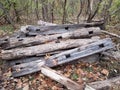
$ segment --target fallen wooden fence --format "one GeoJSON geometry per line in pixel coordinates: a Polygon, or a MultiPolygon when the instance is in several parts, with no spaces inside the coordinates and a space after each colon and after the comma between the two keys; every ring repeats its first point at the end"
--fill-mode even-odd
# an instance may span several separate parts
{"type": "Polygon", "coordinates": [[[62,64],[67,63],[74,60],[80,59],[80,58],[95,54],[96,53],[97,53],[113,48],[113,45],[110,39],[103,39],[105,40],[100,40],[97,42],[90,44],[87,45],[82,47],[77,48],[63,52],[62,53],[51,56],[46,60],[39,60],[24,64],[16,65],[12,68],[14,70],[13,75],[15,77],[16,77],[28,74],[39,71],[40,69],[41,71],[40,67],[42,65],[42,66],[45,65],[51,67],[52,67],[62,64]],[[18,70],[19,68],[19,72],[18,70]],[[40,63],[40,66],[39,65],[40,63]]]}
{"type": "MultiPolygon", "coordinates": [[[[114,44],[112,42],[110,38],[99,39],[101,38],[99,37],[92,37],[98,35],[100,35],[103,31],[99,29],[102,28],[104,24],[103,22],[98,22],[100,23],[86,23],[67,25],[52,25],[49,22],[50,26],[37,26],[29,25],[21,27],[21,30],[20,30],[13,35],[0,39],[0,45],[2,49],[1,51],[1,55],[0,56],[2,60],[6,60],[8,66],[12,68],[12,75],[13,77],[17,77],[29,74],[36,72],[41,71],[41,73],[62,84],[71,90],[81,90],[91,88],[91,90],[95,89],[91,87],[85,87],[84,85],[80,85],[73,81],[68,78],[65,77],[61,74],[56,71],[51,69],[50,67],[54,67],[59,65],[77,61],[79,60],[86,61],[98,60],[99,58],[99,53],[102,54],[109,56],[112,55],[109,53],[108,55],[109,50],[113,48],[114,48],[114,44]]],[[[116,56],[112,54],[114,56],[112,57],[116,56]]]]}

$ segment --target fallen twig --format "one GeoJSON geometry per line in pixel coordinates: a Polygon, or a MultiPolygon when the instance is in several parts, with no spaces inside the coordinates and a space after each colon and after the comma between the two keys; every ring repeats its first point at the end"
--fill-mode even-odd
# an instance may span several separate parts
{"type": "Polygon", "coordinates": [[[108,34],[112,36],[116,37],[120,39],[120,35],[115,34],[107,31],[101,30],[103,33],[108,34]]]}

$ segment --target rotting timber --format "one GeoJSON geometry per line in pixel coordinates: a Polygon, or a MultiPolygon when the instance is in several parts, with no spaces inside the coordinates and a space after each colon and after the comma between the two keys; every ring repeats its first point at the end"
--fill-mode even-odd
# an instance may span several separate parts
{"type": "Polygon", "coordinates": [[[99,54],[108,55],[106,56],[111,56],[109,52],[110,51],[111,52],[114,47],[114,44],[110,38],[102,38],[98,37],[103,33],[101,26],[102,28],[103,23],[84,23],[82,24],[62,25],[57,25],[51,26],[53,25],[45,26],[38,26],[29,25],[21,27],[21,30],[20,30],[12,35],[7,37],[3,37],[0,41],[0,45],[2,49],[1,52],[1,58],[6,61],[8,66],[13,68],[12,69],[12,76],[14,77],[18,77],[36,72],[41,71],[41,73],[62,84],[66,86],[68,89],[73,90],[81,90],[85,87],[84,85],[80,85],[61,74],[56,71],[51,69],[51,67],[53,67],[72,62],[83,61],[91,62],[92,60],[96,61],[100,58],[99,54]],[[71,87],[71,83],[75,85],[75,87],[71,87]],[[54,78],[53,75],[57,76],[59,78],[54,78]],[[67,79],[70,82],[66,82],[67,79]],[[62,80],[63,82],[60,81],[62,80]]]}

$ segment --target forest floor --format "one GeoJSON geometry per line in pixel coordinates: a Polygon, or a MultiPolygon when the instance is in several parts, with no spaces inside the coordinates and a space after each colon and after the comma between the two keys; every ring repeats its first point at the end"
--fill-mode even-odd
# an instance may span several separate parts
{"type": "MultiPolygon", "coordinates": [[[[98,62],[93,63],[81,62],[80,61],[73,64],[68,64],[62,65],[58,67],[55,67],[53,68],[67,77],[71,79],[80,84],[90,83],[91,82],[100,81],[112,78],[118,76],[120,76],[120,61],[117,61],[113,59],[105,60],[101,58],[98,62]]],[[[9,68],[5,69],[4,62],[2,61],[0,61],[0,90],[67,90],[64,86],[41,74],[41,72],[34,73],[30,75],[22,76],[24,77],[15,78],[11,77],[11,68],[9,68]]],[[[13,33],[12,29],[8,24],[5,29],[4,26],[1,26],[0,28],[0,37],[13,33]]],[[[111,27],[108,27],[108,31],[115,33],[119,35],[120,35],[120,30],[116,29],[111,29],[111,27]]],[[[113,41],[116,43],[120,43],[120,40],[112,37],[113,41]]],[[[120,90],[120,89],[114,89],[116,90],[120,90]]]]}

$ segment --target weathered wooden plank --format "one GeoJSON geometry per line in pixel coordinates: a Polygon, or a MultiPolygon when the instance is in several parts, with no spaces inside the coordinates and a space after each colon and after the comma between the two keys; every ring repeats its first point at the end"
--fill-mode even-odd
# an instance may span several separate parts
{"type": "Polygon", "coordinates": [[[38,56],[34,56],[32,57],[26,57],[18,59],[12,60],[7,60],[5,64],[9,67],[11,67],[15,65],[19,65],[24,63],[28,63],[34,61],[36,61],[40,59],[40,60],[44,60],[44,57],[38,56]]]}
{"type": "Polygon", "coordinates": [[[102,81],[98,81],[90,83],[88,83],[88,85],[96,90],[119,90],[120,88],[120,75],[119,77],[115,77],[111,79],[109,79],[102,81]]]}
{"type": "Polygon", "coordinates": [[[68,31],[72,31],[76,29],[81,29],[79,28],[88,27],[86,28],[91,27],[102,27],[104,23],[102,22],[98,22],[100,23],[85,23],[77,24],[63,25],[48,26],[34,26],[30,25],[24,26],[21,28],[21,32],[23,32],[27,34],[27,35],[31,35],[46,34],[51,34],[60,33],[64,33],[68,31]]]}
{"type": "Polygon", "coordinates": [[[100,40],[97,42],[84,46],[83,46],[79,48],[77,48],[63,52],[62,53],[51,56],[46,60],[42,61],[40,59],[40,63],[39,61],[31,62],[30,66],[29,63],[25,64],[19,65],[14,66],[13,69],[14,70],[13,72],[13,76],[16,77],[24,75],[35,72],[40,71],[40,68],[38,67],[39,65],[37,67],[37,64],[40,64],[44,62],[45,65],[51,67],[52,67],[62,64],[67,63],[71,61],[72,61],[88,56],[98,53],[102,52],[103,51],[107,50],[114,47],[113,46],[113,45],[111,40],[109,39],[103,39],[105,40],[100,40]],[[18,70],[16,73],[16,68],[17,69],[19,69],[19,73],[18,70]]]}
{"type": "Polygon", "coordinates": [[[4,38],[0,38],[0,47],[5,44],[8,43],[8,38],[10,37],[2,37],[4,38]]]}
{"type": "Polygon", "coordinates": [[[97,42],[91,44],[90,43],[88,47],[88,45],[82,46],[78,48],[77,48],[67,51],[61,53],[56,55],[54,55],[50,57],[49,58],[46,63],[47,66],[51,65],[51,67],[57,65],[58,65],[69,62],[75,60],[76,60],[80,58],[84,57],[97,53],[108,49],[113,48],[113,45],[110,39],[103,39],[105,40],[100,40],[97,42]]]}
{"type": "Polygon", "coordinates": [[[84,90],[97,90],[93,88],[88,85],[85,85],[84,90]]]}
{"type": "MultiPolygon", "coordinates": [[[[31,58],[27,58],[27,59],[25,59],[26,61],[23,61],[23,63],[17,65],[17,64],[15,64],[16,61],[15,62],[8,61],[9,64],[11,65],[13,70],[19,69],[18,68],[20,69],[21,67],[23,70],[24,68],[28,68],[33,66],[33,64],[36,65],[38,63],[43,61],[44,62],[45,61],[45,58],[41,58],[39,57],[38,59],[37,57],[32,58],[32,61],[31,58]],[[28,61],[30,59],[30,61],[28,61]],[[27,61],[28,61],[28,62],[27,61]],[[9,62],[10,62],[10,63],[9,62]]],[[[94,62],[99,60],[99,55],[98,54],[93,54],[93,55],[87,56],[79,59],[79,61],[83,61],[83,62],[90,62],[91,63],[91,62],[94,62]]],[[[19,60],[19,61],[21,60],[22,61],[22,59],[19,60]]],[[[51,57],[51,56],[50,56],[51,57]]],[[[24,59],[23,60],[24,60],[24,59]]],[[[18,63],[18,62],[17,62],[18,63]]]]}
{"type": "Polygon", "coordinates": [[[110,50],[106,52],[102,52],[103,56],[104,54],[106,58],[106,56],[112,58],[113,58],[117,60],[120,60],[120,51],[116,51],[110,50]]]}
{"type": "Polygon", "coordinates": [[[49,52],[57,50],[67,49],[76,47],[84,45],[97,41],[99,39],[79,39],[71,40],[73,39],[69,40],[62,41],[56,42],[52,42],[40,45],[29,47],[24,48],[20,48],[8,50],[2,50],[1,53],[1,58],[4,59],[8,60],[18,58],[29,56],[33,56],[41,53],[49,52]]]}
{"type": "Polygon", "coordinates": [[[52,41],[61,39],[76,38],[84,37],[88,37],[100,34],[101,32],[102,31],[98,28],[82,28],[84,29],[79,29],[72,32],[69,32],[61,34],[57,34],[53,35],[43,36],[39,35],[35,37],[23,38],[11,38],[9,39],[9,43],[5,43],[7,44],[5,48],[6,49],[8,49],[20,46],[29,46],[41,44],[52,41]]]}
{"type": "Polygon", "coordinates": [[[42,66],[41,69],[41,73],[50,78],[58,82],[67,87],[67,89],[72,90],[83,90],[84,86],[85,85],[80,85],[68,78],[54,70],[49,68],[50,67],[42,66]]]}

